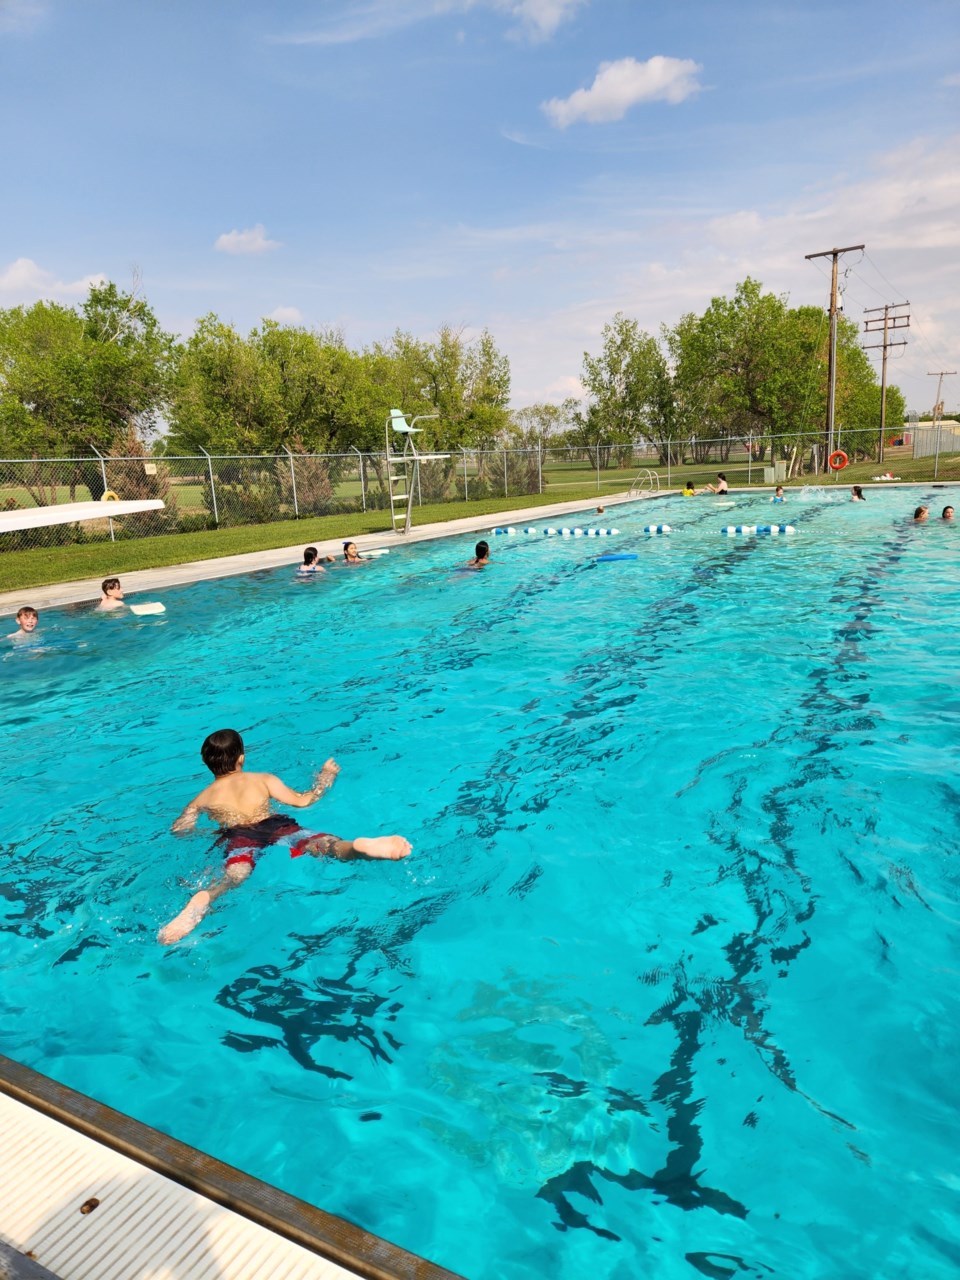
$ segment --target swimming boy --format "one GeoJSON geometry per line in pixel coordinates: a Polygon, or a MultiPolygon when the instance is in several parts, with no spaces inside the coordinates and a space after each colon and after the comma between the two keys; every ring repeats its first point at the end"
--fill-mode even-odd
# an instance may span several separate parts
{"type": "Polygon", "coordinates": [[[207,814],[222,827],[216,839],[227,855],[222,880],[194,894],[184,909],[158,932],[158,940],[166,945],[182,939],[199,923],[217,898],[249,877],[262,850],[282,844],[290,848],[290,856],[330,856],[344,861],[362,858],[396,860],[407,856],[412,849],[408,841],[401,836],[359,837],[349,841],[330,834],[306,832],[289,816],[271,812],[271,800],[297,808],[312,806],[333,783],[341,769],[332,758],[327,760],[311,788],[303,792],[294,791],[273,774],[244,772],[245,750],[240,734],[228,728],[210,734],[201,745],[201,758],[214,775],[214,781],[196,796],[172,824],[172,831],[180,833],[192,830],[201,814],[207,814]]]}
{"type": "Polygon", "coordinates": [[[16,620],[19,625],[17,630],[5,638],[14,641],[21,641],[33,634],[38,624],[39,618],[38,612],[33,607],[25,606],[19,609],[16,615],[16,620]]]}
{"type": "Polygon", "coordinates": [[[777,485],[774,494],[770,500],[773,503],[784,503],[785,501],[783,486],[781,485],[777,485]]]}
{"type": "Polygon", "coordinates": [[[119,577],[106,578],[102,583],[102,598],[97,607],[99,611],[106,611],[125,608],[124,593],[121,587],[119,577]]]}

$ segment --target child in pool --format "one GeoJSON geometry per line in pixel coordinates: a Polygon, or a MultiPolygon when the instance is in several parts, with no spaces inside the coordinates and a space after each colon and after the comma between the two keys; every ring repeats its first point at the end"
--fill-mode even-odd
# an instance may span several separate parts
{"type": "Polygon", "coordinates": [[[866,500],[863,493],[862,487],[859,485],[853,485],[851,492],[851,501],[858,502],[862,502],[866,500]]]}
{"type": "Polygon", "coordinates": [[[467,567],[475,568],[486,567],[489,563],[489,557],[490,551],[489,544],[484,540],[480,540],[475,547],[475,555],[473,559],[467,561],[467,567]]]}
{"type": "Polygon", "coordinates": [[[340,770],[334,759],[328,759],[311,788],[303,792],[294,791],[273,774],[244,772],[245,750],[240,734],[228,728],[210,734],[202,743],[201,758],[214,775],[214,781],[196,796],[173,823],[172,830],[178,833],[192,830],[201,814],[206,814],[221,825],[216,843],[222,844],[227,855],[221,880],[193,895],[185,908],[159,931],[158,939],[164,946],[182,939],[199,923],[219,896],[247,880],[261,851],[274,845],[286,845],[294,858],[306,854],[349,860],[361,858],[395,860],[408,856],[412,846],[402,836],[357,837],[349,841],[330,834],[305,832],[290,816],[271,812],[272,800],[300,809],[314,804],[334,782],[340,770]]]}
{"type": "Polygon", "coordinates": [[[17,630],[5,638],[15,642],[21,642],[34,634],[39,621],[38,611],[29,606],[22,606],[16,614],[16,620],[19,625],[17,630]]]}
{"type": "Polygon", "coordinates": [[[352,541],[348,541],[343,543],[343,563],[354,565],[371,563],[363,559],[359,554],[356,543],[352,541]]]}
{"type": "Polygon", "coordinates": [[[297,573],[306,575],[325,572],[321,560],[331,564],[335,558],[331,555],[321,557],[316,547],[308,546],[303,553],[303,563],[297,568],[297,573]]]}
{"type": "Polygon", "coordinates": [[[125,608],[124,593],[118,577],[111,577],[102,581],[102,597],[97,607],[98,611],[110,611],[125,608]]]}
{"type": "Polygon", "coordinates": [[[784,503],[785,501],[783,486],[777,484],[774,495],[769,499],[773,503],[784,503]]]}

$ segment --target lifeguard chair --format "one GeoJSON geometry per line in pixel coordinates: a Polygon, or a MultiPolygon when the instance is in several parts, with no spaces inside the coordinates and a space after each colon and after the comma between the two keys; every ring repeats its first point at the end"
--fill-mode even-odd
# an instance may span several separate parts
{"type": "Polygon", "coordinates": [[[417,449],[413,437],[423,429],[415,427],[417,421],[440,417],[436,414],[418,415],[409,425],[401,409],[391,409],[385,428],[387,474],[393,532],[399,535],[409,533],[412,520],[412,507],[415,494],[419,492],[419,466],[422,461],[445,460],[451,456],[446,453],[421,454],[417,449]],[[403,440],[402,450],[397,448],[398,437],[403,440]]]}

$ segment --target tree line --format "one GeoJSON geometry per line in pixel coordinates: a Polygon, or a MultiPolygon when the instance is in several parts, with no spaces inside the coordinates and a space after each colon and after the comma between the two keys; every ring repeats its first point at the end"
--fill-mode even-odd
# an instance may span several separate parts
{"type": "MultiPolygon", "coordinates": [[[[47,301],[0,311],[0,456],[12,458],[88,457],[92,448],[113,457],[156,454],[228,454],[374,452],[383,450],[384,424],[392,406],[423,418],[424,444],[454,450],[549,444],[600,452],[600,447],[653,443],[662,463],[722,457],[723,448],[746,442],[758,460],[775,451],[798,473],[812,442],[820,438],[825,415],[828,326],[823,309],[795,308],[748,277],[730,297],[715,297],[702,314],[689,313],[654,337],[622,313],[605,325],[598,353],[584,352],[581,374],[585,399],[510,410],[510,363],[487,330],[472,340],[447,325],[429,342],[398,330],[389,341],[352,351],[340,333],[279,324],[267,318],[248,334],[208,313],[185,341],[163,330],[145,297],[112,284],[95,285],[76,309],[47,301]]],[[[851,322],[841,318],[838,327],[836,418],[842,447],[851,455],[874,456],[879,437],[879,384],[851,322]]],[[[889,387],[886,418],[896,431],[905,418],[903,396],[889,387]]],[[[617,455],[607,447],[604,463],[617,455]]]]}

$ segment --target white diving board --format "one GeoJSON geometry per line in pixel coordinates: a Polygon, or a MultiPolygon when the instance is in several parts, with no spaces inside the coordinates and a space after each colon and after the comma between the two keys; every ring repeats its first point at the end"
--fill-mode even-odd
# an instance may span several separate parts
{"type": "Polygon", "coordinates": [[[93,501],[60,504],[0,512],[0,533],[5,533],[92,520],[105,520],[138,513],[163,509],[165,504],[161,499],[145,499],[141,500],[93,501]]]}

